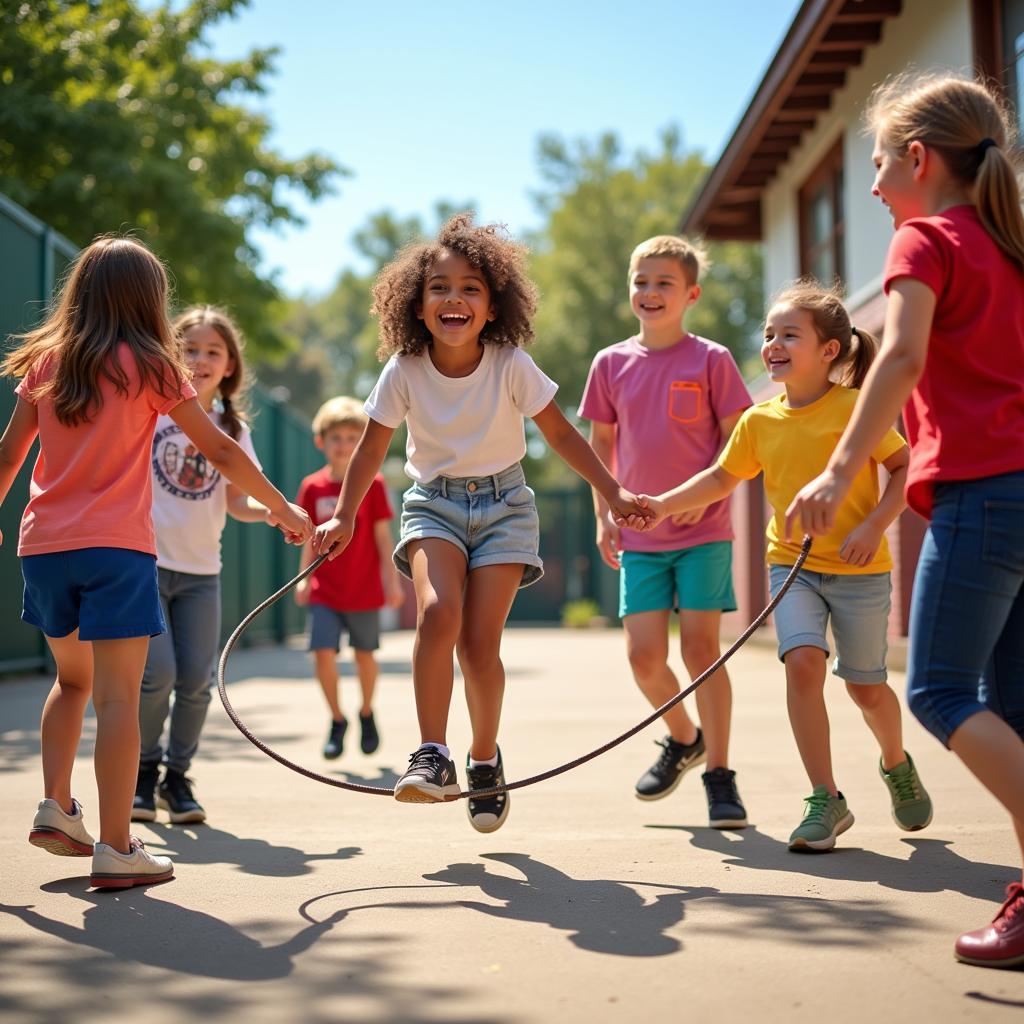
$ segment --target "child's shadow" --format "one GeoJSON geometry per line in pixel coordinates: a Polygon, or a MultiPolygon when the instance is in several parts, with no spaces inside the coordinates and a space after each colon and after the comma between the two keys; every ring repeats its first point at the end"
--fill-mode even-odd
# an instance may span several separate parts
{"type": "Polygon", "coordinates": [[[263,839],[238,837],[231,833],[205,824],[193,827],[151,823],[148,827],[158,836],[162,843],[147,841],[147,845],[152,851],[171,856],[178,863],[203,865],[223,863],[237,865],[240,871],[250,874],[271,877],[294,877],[311,873],[311,862],[349,859],[361,855],[361,848],[353,846],[339,848],[333,853],[312,854],[290,846],[274,845],[263,839]]]}
{"type": "Polygon", "coordinates": [[[689,899],[718,894],[716,889],[661,885],[657,887],[676,891],[661,894],[648,902],[632,888],[633,883],[604,880],[577,880],[525,854],[485,854],[486,859],[510,865],[522,873],[522,880],[488,872],[486,864],[460,863],[422,877],[427,879],[477,888],[485,895],[504,902],[504,907],[460,899],[457,904],[496,917],[541,923],[570,933],[569,940],[580,948],[596,952],[638,957],[667,955],[678,951],[683,944],[665,931],[681,922],[684,915],[684,902],[689,899]]]}
{"type": "Polygon", "coordinates": [[[330,773],[339,776],[346,782],[353,784],[382,788],[393,789],[400,777],[391,767],[380,766],[376,770],[378,775],[370,776],[348,770],[340,770],[330,773]]]}
{"type": "Polygon", "coordinates": [[[648,825],[647,828],[668,828],[690,833],[690,842],[694,847],[723,855],[726,864],[755,869],[789,872],[826,878],[860,882],[874,882],[897,891],[925,893],[951,890],[976,899],[991,901],[998,889],[1014,878],[1017,869],[1008,866],[967,860],[951,850],[951,840],[906,837],[901,841],[912,848],[910,858],[902,859],[855,847],[839,846],[825,854],[797,854],[789,850],[787,844],[760,832],[753,826],[728,834],[716,829],[682,826],[648,825]]]}

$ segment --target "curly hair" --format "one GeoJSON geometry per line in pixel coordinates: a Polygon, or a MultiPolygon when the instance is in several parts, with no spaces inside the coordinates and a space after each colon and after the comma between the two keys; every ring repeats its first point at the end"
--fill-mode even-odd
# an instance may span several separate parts
{"type": "Polygon", "coordinates": [[[393,354],[412,355],[421,353],[431,343],[431,334],[422,320],[416,316],[416,307],[422,302],[424,285],[431,266],[446,254],[457,253],[485,276],[496,317],[481,330],[480,341],[485,344],[526,346],[533,338],[532,318],[537,307],[537,290],[525,271],[527,248],[511,239],[501,225],[474,226],[471,211],[452,216],[442,227],[435,242],[409,242],[380,272],[373,287],[372,313],[378,316],[380,339],[378,355],[383,360],[393,354]]]}

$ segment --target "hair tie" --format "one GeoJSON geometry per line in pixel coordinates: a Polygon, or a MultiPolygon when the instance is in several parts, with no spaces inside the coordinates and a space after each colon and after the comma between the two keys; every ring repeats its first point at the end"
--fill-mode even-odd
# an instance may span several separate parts
{"type": "Polygon", "coordinates": [[[986,153],[989,148],[998,146],[997,141],[990,137],[985,137],[977,144],[976,149],[979,159],[983,159],[986,153]]]}
{"type": "Polygon", "coordinates": [[[860,333],[856,327],[851,325],[851,335],[855,337],[860,341],[860,333]]]}

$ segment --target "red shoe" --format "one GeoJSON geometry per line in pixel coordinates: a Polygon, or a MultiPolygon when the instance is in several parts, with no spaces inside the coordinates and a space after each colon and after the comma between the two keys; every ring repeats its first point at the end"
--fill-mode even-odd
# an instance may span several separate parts
{"type": "Polygon", "coordinates": [[[1005,968],[1024,965],[1024,886],[1020,883],[1012,883],[1007,887],[1005,900],[991,924],[983,928],[961,935],[955,945],[955,956],[961,961],[972,965],[1005,968]]]}

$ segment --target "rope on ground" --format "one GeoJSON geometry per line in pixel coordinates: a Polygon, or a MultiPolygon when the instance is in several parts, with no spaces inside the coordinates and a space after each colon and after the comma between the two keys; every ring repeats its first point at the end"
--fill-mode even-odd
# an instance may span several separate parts
{"type": "MultiPolygon", "coordinates": [[[[789,588],[807,558],[813,540],[805,535],[798,557],[779,590],[760,613],[722,655],[687,687],[631,728],[597,748],[575,759],[535,775],[502,786],[483,790],[464,791],[448,799],[483,798],[530,786],[563,774],[596,758],[624,742],[660,718],[708,679],[732,657],[764,622],[789,588]]],[[[217,683],[220,699],[231,721],[248,740],[270,758],[302,776],[329,786],[368,795],[394,796],[394,789],[353,783],[312,771],[290,760],[270,747],[247,727],[235,710],[227,696],[225,674],[228,659],[239,638],[255,618],[282,598],[313,573],[326,560],[327,554],[322,554],[291,580],[246,615],[229,637],[218,662],[217,683]]]]}

